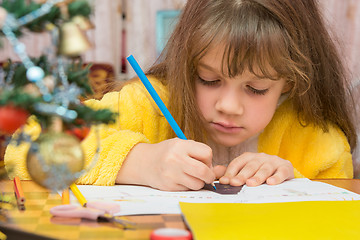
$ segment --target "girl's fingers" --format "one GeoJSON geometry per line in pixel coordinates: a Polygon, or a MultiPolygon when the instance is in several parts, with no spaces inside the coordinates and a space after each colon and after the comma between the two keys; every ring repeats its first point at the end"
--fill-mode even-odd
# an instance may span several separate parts
{"type": "Polygon", "coordinates": [[[191,189],[199,189],[203,187],[205,183],[210,183],[215,179],[215,175],[211,168],[212,162],[212,151],[210,147],[202,143],[196,142],[192,140],[185,140],[174,138],[157,144],[161,146],[159,155],[162,155],[158,162],[159,162],[158,173],[153,184],[155,187],[163,190],[174,189],[178,190],[179,186],[183,186],[180,190],[191,189]]]}
{"type": "Polygon", "coordinates": [[[213,167],[213,171],[215,175],[215,179],[219,179],[224,176],[224,175],[226,171],[226,167],[221,165],[218,165],[213,167]]]}
{"type": "Polygon", "coordinates": [[[219,179],[220,183],[225,184],[229,184],[235,186],[239,186],[245,184],[249,186],[257,186],[265,182],[269,184],[278,184],[286,180],[294,177],[293,168],[292,164],[290,162],[275,156],[262,153],[245,153],[240,156],[232,161],[229,165],[225,172],[224,176],[219,179]]]}
{"type": "Polygon", "coordinates": [[[213,157],[212,153],[212,149],[207,145],[202,143],[196,142],[192,140],[185,140],[185,144],[187,144],[188,148],[187,146],[188,155],[193,158],[199,161],[200,161],[209,167],[213,166],[212,165],[212,157],[213,157]]]}
{"type": "Polygon", "coordinates": [[[262,165],[262,161],[257,160],[253,159],[255,160],[250,161],[240,170],[236,176],[230,179],[230,184],[234,186],[239,186],[245,184],[247,180],[251,178],[258,172],[262,165]]]}
{"type": "Polygon", "coordinates": [[[219,180],[220,183],[223,184],[230,184],[230,180],[231,178],[226,176],[222,176],[219,180]]]}
{"type": "Polygon", "coordinates": [[[266,183],[270,185],[274,185],[279,184],[286,180],[294,178],[293,168],[291,168],[288,166],[286,165],[282,165],[284,166],[280,166],[273,175],[266,180],[266,183]]]}
{"type": "Polygon", "coordinates": [[[201,189],[204,185],[204,181],[189,175],[183,172],[180,167],[174,171],[170,171],[164,174],[155,184],[153,187],[164,191],[183,191],[191,189],[192,190],[197,190],[201,189]]]}
{"type": "Polygon", "coordinates": [[[167,191],[185,191],[189,190],[189,188],[183,185],[179,184],[175,184],[171,186],[169,186],[168,188],[164,188],[160,190],[167,191]]]}
{"type": "Polygon", "coordinates": [[[230,163],[227,168],[225,173],[224,176],[231,178],[236,176],[239,172],[246,164],[252,160],[253,153],[244,153],[232,161],[230,163]]]}
{"type": "Polygon", "coordinates": [[[257,186],[265,182],[269,177],[273,175],[276,170],[276,167],[268,163],[264,163],[252,177],[247,179],[246,181],[246,185],[251,186],[257,186]]]}
{"type": "Polygon", "coordinates": [[[186,190],[198,190],[204,187],[205,184],[204,181],[199,179],[192,176],[186,175],[184,175],[180,180],[179,178],[178,184],[183,186],[186,187],[186,190]]]}
{"type": "MultiPolygon", "coordinates": [[[[245,184],[247,177],[240,173],[243,169],[246,166],[250,163],[252,163],[253,158],[254,154],[252,153],[244,153],[238,157],[231,162],[230,162],[223,177],[220,178],[219,181],[222,184],[229,184],[235,186],[239,186],[245,184]]],[[[251,177],[254,173],[253,174],[249,174],[249,170],[245,170],[245,175],[249,175],[251,177]]]]}
{"type": "MultiPolygon", "coordinates": [[[[195,179],[201,180],[204,186],[204,182],[209,183],[213,182],[215,178],[215,174],[210,167],[209,167],[202,162],[197,160],[190,157],[186,157],[188,158],[184,159],[185,164],[182,165],[183,169],[182,170],[185,174],[194,178],[195,179]]],[[[189,185],[184,185],[187,186],[189,185]]]]}

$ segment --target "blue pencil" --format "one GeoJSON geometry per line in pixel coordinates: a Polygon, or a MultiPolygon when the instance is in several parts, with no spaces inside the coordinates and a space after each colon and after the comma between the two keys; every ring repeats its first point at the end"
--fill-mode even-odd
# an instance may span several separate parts
{"type": "Polygon", "coordinates": [[[131,54],[127,59],[134,70],[142,82],[153,99],[174,131],[177,136],[181,139],[187,140],[186,136],[184,134],[167,108],[155,90],[135,59],[131,54]]]}
{"type": "MultiPolygon", "coordinates": [[[[155,102],[173,130],[174,130],[175,134],[181,139],[187,140],[186,136],[184,134],[167,108],[154,88],[137,62],[131,54],[127,59],[134,70],[155,102]]],[[[213,188],[216,190],[214,183],[212,183],[213,188]]]]}

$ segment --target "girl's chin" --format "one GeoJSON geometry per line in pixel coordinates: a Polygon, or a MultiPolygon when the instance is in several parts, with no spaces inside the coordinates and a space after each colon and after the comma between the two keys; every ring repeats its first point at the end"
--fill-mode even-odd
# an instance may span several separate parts
{"type": "Polygon", "coordinates": [[[246,140],[236,138],[232,138],[228,137],[227,138],[221,137],[214,137],[213,140],[215,143],[225,147],[233,147],[238,145],[245,141],[246,140]]]}

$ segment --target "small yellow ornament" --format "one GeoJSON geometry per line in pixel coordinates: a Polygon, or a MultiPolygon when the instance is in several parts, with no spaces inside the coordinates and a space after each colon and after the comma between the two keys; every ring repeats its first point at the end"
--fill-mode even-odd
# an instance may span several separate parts
{"type": "Polygon", "coordinates": [[[50,92],[53,92],[54,89],[56,84],[56,78],[55,80],[54,76],[50,75],[46,76],[45,76],[43,80],[43,84],[47,87],[50,92]]]}
{"type": "Polygon", "coordinates": [[[27,93],[33,96],[37,97],[41,95],[41,93],[38,87],[33,83],[29,83],[25,85],[23,89],[25,93],[27,93]]]}
{"type": "Polygon", "coordinates": [[[84,155],[79,142],[76,138],[62,132],[59,133],[51,132],[41,134],[38,140],[34,142],[27,156],[27,165],[28,171],[31,177],[35,182],[44,187],[56,191],[61,190],[69,186],[79,177],[79,173],[84,169],[84,155]]]}
{"type": "Polygon", "coordinates": [[[96,28],[95,27],[88,18],[85,17],[80,15],[76,15],[78,16],[74,16],[71,20],[73,22],[78,25],[81,30],[86,31],[92,29],[96,28]]]}
{"type": "Polygon", "coordinates": [[[71,57],[75,57],[79,56],[89,49],[91,48],[91,44],[85,34],[76,23],[72,22],[69,21],[64,23],[61,28],[60,34],[59,53],[59,54],[71,57]]]}

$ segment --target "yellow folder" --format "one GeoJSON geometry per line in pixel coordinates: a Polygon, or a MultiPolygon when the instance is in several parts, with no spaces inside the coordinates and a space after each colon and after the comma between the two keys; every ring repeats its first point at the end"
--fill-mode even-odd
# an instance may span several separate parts
{"type": "Polygon", "coordinates": [[[192,231],[195,240],[246,240],[250,239],[259,240],[264,239],[269,240],[273,239],[280,240],[284,239],[299,240],[304,240],[313,239],[320,240],[341,239],[339,240],[352,239],[360,239],[360,201],[310,201],[308,202],[263,203],[189,203],[181,202],[180,207],[187,223],[192,231]]]}

